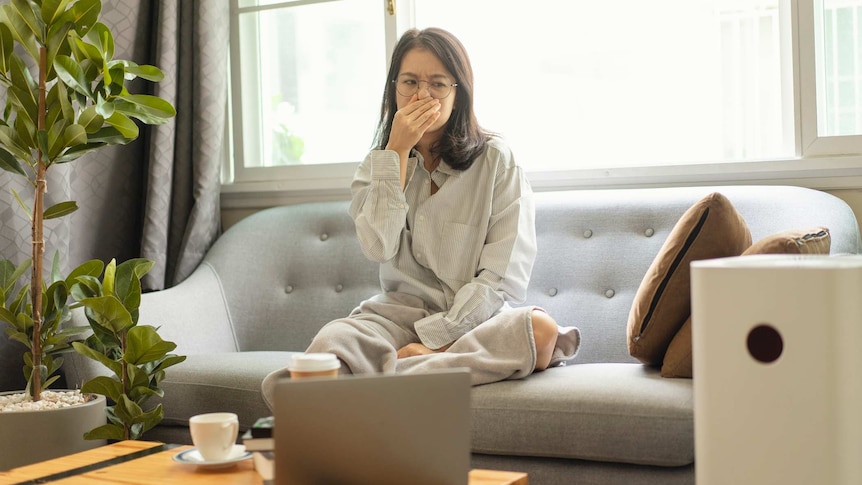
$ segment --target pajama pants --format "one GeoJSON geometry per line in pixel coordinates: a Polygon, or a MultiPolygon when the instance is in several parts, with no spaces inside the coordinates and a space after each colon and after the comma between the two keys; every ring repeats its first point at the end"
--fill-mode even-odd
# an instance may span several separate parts
{"type": "MultiPolygon", "coordinates": [[[[523,378],[534,372],[536,361],[536,349],[532,329],[532,311],[543,309],[532,306],[504,309],[459,338],[444,352],[397,359],[397,350],[409,344],[421,342],[413,327],[413,323],[429,315],[420,298],[400,293],[385,293],[362,302],[348,317],[330,322],[321,329],[306,351],[334,353],[342,362],[341,372],[347,374],[383,373],[416,374],[457,367],[470,368],[472,386],[505,380],[523,378]]],[[[549,367],[561,365],[575,356],[580,343],[580,334],[576,327],[560,327],[549,367]]],[[[290,376],[286,368],[271,372],[263,381],[262,388],[264,398],[271,410],[275,384],[279,378],[290,376]]]]}

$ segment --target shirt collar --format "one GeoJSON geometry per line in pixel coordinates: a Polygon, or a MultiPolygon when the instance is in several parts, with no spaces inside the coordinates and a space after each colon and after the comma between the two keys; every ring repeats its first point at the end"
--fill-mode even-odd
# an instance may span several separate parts
{"type": "MultiPolygon", "coordinates": [[[[435,170],[448,176],[460,177],[462,171],[453,168],[444,160],[443,159],[435,170]]],[[[424,166],[424,158],[417,150],[413,149],[411,152],[411,158],[415,158],[416,163],[412,165],[412,169],[408,167],[408,177],[411,177],[413,172],[420,164],[424,166]]]]}

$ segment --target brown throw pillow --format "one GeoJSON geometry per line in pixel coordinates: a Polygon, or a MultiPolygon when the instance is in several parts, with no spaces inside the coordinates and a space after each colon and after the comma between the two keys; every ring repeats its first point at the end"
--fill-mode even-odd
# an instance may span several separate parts
{"type": "Polygon", "coordinates": [[[829,254],[831,247],[831,236],[827,227],[814,227],[803,230],[788,230],[763,238],[744,251],[742,255],[761,254],[829,254]]]}
{"type": "Polygon", "coordinates": [[[685,212],[672,230],[644,277],[634,299],[627,323],[627,339],[629,354],[648,365],[661,365],[670,343],[691,313],[690,290],[690,265],[692,261],[734,256],[738,256],[751,245],[750,232],[744,220],[726,197],[717,192],[704,197],[685,212]]]}
{"type": "MultiPolygon", "coordinates": [[[[831,246],[831,237],[828,229],[824,227],[815,227],[810,229],[785,231],[763,238],[744,251],[742,255],[765,254],[829,254],[831,246]]],[[[691,318],[689,318],[674,337],[667,350],[661,370],[661,376],[666,377],[691,378],[693,374],[692,369],[692,341],[691,318]]]]}

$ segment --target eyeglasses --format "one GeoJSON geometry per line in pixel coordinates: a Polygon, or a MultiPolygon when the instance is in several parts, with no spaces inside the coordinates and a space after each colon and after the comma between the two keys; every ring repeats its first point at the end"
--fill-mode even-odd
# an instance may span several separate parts
{"type": "Polygon", "coordinates": [[[401,96],[410,97],[417,93],[420,87],[420,83],[426,83],[427,88],[431,97],[437,99],[442,99],[447,97],[451,92],[453,88],[459,85],[456,83],[449,83],[441,80],[433,81],[420,80],[407,76],[403,76],[391,81],[396,85],[396,90],[401,96]]]}

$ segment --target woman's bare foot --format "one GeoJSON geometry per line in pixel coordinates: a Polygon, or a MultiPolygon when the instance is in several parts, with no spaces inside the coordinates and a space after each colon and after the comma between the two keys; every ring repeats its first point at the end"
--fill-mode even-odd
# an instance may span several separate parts
{"type": "Polygon", "coordinates": [[[536,347],[536,363],[534,371],[541,371],[546,369],[550,363],[555,346],[558,333],[558,327],[555,321],[551,316],[544,312],[539,310],[532,311],[532,322],[533,334],[536,347]]]}

